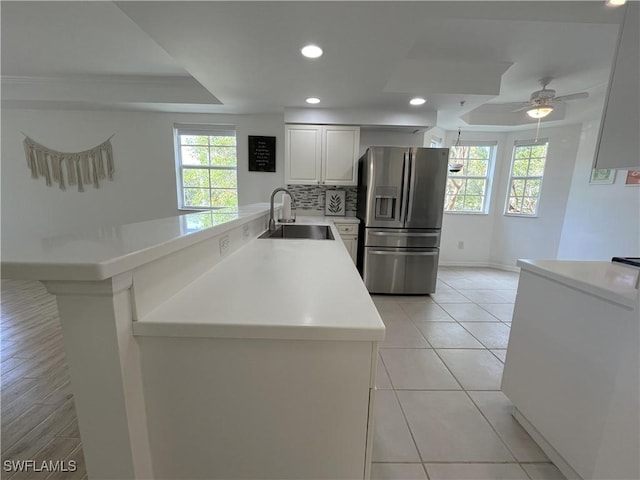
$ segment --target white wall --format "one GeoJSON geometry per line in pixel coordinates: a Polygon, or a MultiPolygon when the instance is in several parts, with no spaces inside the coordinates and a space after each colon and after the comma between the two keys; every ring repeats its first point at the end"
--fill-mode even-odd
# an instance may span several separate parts
{"type": "MultiPolygon", "coordinates": [[[[477,214],[445,213],[443,220],[440,253],[440,265],[487,265],[490,260],[490,253],[493,234],[495,212],[499,199],[497,201],[499,174],[503,160],[503,153],[507,148],[505,133],[476,132],[462,131],[461,141],[497,141],[497,154],[494,169],[496,175],[490,185],[491,192],[488,214],[477,214]],[[464,248],[458,248],[458,242],[464,242],[464,248]]],[[[448,131],[445,138],[445,146],[449,147],[456,143],[457,132],[448,131]]]]}
{"type": "MultiPolygon", "coordinates": [[[[74,111],[2,109],[2,204],[2,237],[38,236],[75,231],[88,227],[128,223],[179,214],[177,210],[172,132],[173,123],[209,123],[235,124],[237,128],[239,200],[242,205],[267,200],[272,189],[283,184],[284,131],[282,115],[200,115],[107,111],[74,111]],[[116,168],[114,182],[103,181],[98,191],[89,186],[81,194],[71,185],[64,193],[55,186],[46,187],[43,179],[32,180],[26,165],[20,132],[24,132],[40,143],[61,151],[79,151],[99,144],[112,134],[116,168]],[[277,137],[276,173],[248,172],[247,135],[268,135],[277,137]]],[[[462,140],[498,140],[498,149],[489,215],[445,214],[441,247],[441,264],[495,264],[512,266],[517,258],[609,259],[613,255],[640,256],[640,187],[624,186],[625,171],[619,171],[615,185],[592,185],[588,184],[599,121],[592,121],[580,126],[541,129],[540,136],[551,140],[538,219],[505,217],[503,213],[513,142],[534,138],[535,132],[496,133],[463,131],[462,140]],[[458,249],[458,241],[464,241],[464,249],[458,249]]],[[[368,145],[423,145],[431,134],[446,132],[445,145],[454,144],[457,133],[431,130],[425,133],[365,129],[361,133],[361,154],[368,145]]]]}
{"type": "MultiPolygon", "coordinates": [[[[442,230],[440,261],[441,265],[493,265],[514,268],[517,258],[556,258],[580,135],[580,125],[540,129],[539,137],[549,139],[549,147],[538,215],[536,218],[521,218],[503,215],[509,178],[511,157],[514,143],[519,140],[534,140],[535,129],[508,133],[475,132],[463,131],[461,137],[462,141],[498,141],[497,152],[491,189],[489,209],[487,215],[471,214],[445,213],[442,230]],[[464,249],[457,248],[460,241],[464,242],[464,249]]],[[[457,132],[448,132],[444,145],[449,146],[455,143],[457,132]]]]}
{"type": "Polygon", "coordinates": [[[409,111],[405,109],[396,112],[392,112],[386,109],[356,108],[341,108],[335,109],[315,107],[311,108],[284,108],[284,119],[285,123],[340,125],[362,125],[375,126],[383,128],[405,128],[412,125],[418,128],[422,126],[435,125],[437,117],[437,112],[432,110],[416,109],[409,111]]]}
{"type": "Polygon", "coordinates": [[[558,254],[559,259],[610,260],[614,256],[640,256],[640,186],[625,186],[626,170],[618,170],[614,185],[594,185],[589,183],[599,125],[599,121],[584,122],[581,136],[558,254]]]}
{"type": "Polygon", "coordinates": [[[514,143],[518,140],[535,140],[535,130],[531,130],[513,133],[508,135],[497,181],[499,186],[495,204],[496,208],[490,254],[490,263],[505,266],[515,266],[516,260],[520,258],[555,259],[557,255],[576,156],[580,138],[580,124],[564,127],[540,129],[540,138],[547,138],[549,142],[537,218],[529,218],[503,215],[509,179],[510,162],[514,143]]]}
{"type": "Polygon", "coordinates": [[[172,129],[174,123],[234,124],[237,130],[239,204],[246,204],[267,200],[273,188],[283,185],[284,129],[282,115],[196,115],[111,111],[74,111],[2,109],[2,206],[2,237],[43,236],[105,225],[114,225],[177,215],[176,183],[172,129]],[[83,150],[99,144],[111,135],[115,162],[114,181],[102,181],[99,190],[87,185],[82,194],[73,186],[68,186],[66,191],[59,190],[57,186],[47,187],[43,179],[33,180],[27,167],[22,143],[24,136],[19,132],[24,132],[36,141],[56,150],[70,152],[83,150]],[[276,136],[276,173],[248,172],[248,135],[276,136]]]}
{"type": "Polygon", "coordinates": [[[432,140],[440,141],[443,146],[446,144],[444,142],[447,135],[447,131],[439,127],[433,127],[427,131],[424,135],[424,146],[429,147],[432,140]]]}
{"type": "Polygon", "coordinates": [[[370,129],[363,127],[360,132],[360,146],[359,155],[363,155],[368,147],[373,146],[423,146],[424,136],[423,132],[413,133],[409,131],[370,129]]]}

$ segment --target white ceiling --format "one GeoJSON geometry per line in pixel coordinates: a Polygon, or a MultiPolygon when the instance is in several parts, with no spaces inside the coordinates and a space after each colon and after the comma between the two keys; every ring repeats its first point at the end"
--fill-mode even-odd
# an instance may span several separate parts
{"type": "Polygon", "coordinates": [[[3,106],[37,106],[72,108],[118,108],[176,111],[242,113],[280,112],[307,107],[304,98],[317,95],[323,102],[317,108],[354,111],[375,109],[398,115],[437,111],[438,125],[446,129],[513,130],[513,115],[505,109],[502,124],[498,103],[528,100],[530,93],[540,88],[538,80],[546,75],[555,78],[550,85],[561,95],[587,90],[592,98],[572,102],[548,120],[555,124],[574,123],[593,113],[592,106],[605,92],[623,9],[606,8],[602,1],[506,2],[210,2],[1,2],[3,106]],[[319,60],[306,60],[298,52],[305,43],[318,43],[326,52],[319,60]],[[425,95],[429,101],[419,108],[407,105],[411,95],[425,95]],[[462,117],[475,124],[470,127],[462,117]]]}

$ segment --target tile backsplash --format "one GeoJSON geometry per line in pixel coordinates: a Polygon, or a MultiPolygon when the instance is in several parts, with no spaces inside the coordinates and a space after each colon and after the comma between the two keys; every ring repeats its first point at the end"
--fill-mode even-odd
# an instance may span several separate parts
{"type": "Polygon", "coordinates": [[[315,210],[324,213],[326,192],[329,190],[344,190],[346,193],[346,216],[354,216],[356,212],[357,196],[357,186],[334,186],[312,185],[287,185],[287,189],[293,194],[295,202],[297,208],[309,210],[315,210]]]}

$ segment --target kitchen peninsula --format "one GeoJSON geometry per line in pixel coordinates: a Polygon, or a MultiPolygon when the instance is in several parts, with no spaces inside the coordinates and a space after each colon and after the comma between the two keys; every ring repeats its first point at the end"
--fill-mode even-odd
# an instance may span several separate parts
{"type": "Polygon", "coordinates": [[[371,419],[378,342],[384,338],[384,326],[331,219],[311,218],[311,223],[329,225],[336,240],[257,239],[267,226],[268,204],[241,207],[235,212],[204,212],[10,245],[3,245],[2,278],[41,280],[50,292],[56,295],[89,478],[367,478],[371,452],[372,426],[371,419]]]}
{"type": "Polygon", "coordinates": [[[638,284],[640,269],[611,262],[540,260],[518,260],[521,271],[502,383],[502,389],[515,405],[514,416],[568,479],[640,479],[640,462],[638,456],[640,449],[640,322],[638,284]]]}

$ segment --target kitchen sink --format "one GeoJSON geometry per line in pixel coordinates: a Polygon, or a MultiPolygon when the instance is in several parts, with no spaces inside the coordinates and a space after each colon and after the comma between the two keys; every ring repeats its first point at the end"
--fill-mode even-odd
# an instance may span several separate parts
{"type": "Polygon", "coordinates": [[[276,230],[270,231],[268,230],[258,237],[261,239],[302,239],[325,240],[334,240],[334,237],[329,226],[323,225],[278,225],[276,230]]]}

